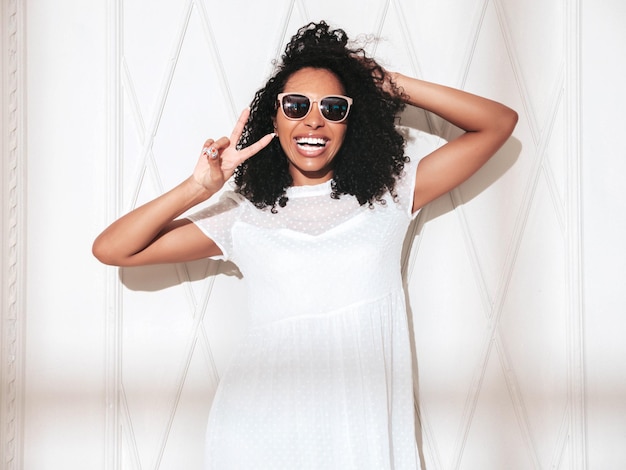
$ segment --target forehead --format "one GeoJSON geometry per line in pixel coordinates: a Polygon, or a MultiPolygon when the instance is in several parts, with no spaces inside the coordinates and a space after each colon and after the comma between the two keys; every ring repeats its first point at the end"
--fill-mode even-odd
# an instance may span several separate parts
{"type": "Polygon", "coordinates": [[[326,69],[310,68],[303,68],[293,73],[287,81],[284,88],[283,92],[297,92],[315,96],[321,96],[335,94],[345,94],[344,88],[337,76],[332,72],[326,69]]]}

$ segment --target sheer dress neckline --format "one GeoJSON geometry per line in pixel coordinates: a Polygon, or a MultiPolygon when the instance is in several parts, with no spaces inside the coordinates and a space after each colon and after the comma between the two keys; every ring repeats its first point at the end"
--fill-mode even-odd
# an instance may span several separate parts
{"type": "Polygon", "coordinates": [[[287,188],[286,192],[286,196],[290,198],[309,197],[314,196],[329,195],[332,190],[332,179],[321,183],[310,185],[306,185],[292,186],[287,188]]]}

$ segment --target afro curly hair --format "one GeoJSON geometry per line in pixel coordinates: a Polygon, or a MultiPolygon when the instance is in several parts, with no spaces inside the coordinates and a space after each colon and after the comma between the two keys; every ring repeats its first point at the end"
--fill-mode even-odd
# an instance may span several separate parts
{"type": "MultiPolygon", "coordinates": [[[[331,197],[338,198],[344,194],[354,195],[362,206],[368,202],[371,207],[375,202],[384,203],[383,196],[387,191],[395,196],[394,188],[408,158],[404,154],[405,140],[395,127],[395,119],[404,108],[400,90],[393,89],[391,94],[384,90],[385,72],[376,61],[368,57],[362,47],[350,48],[345,30],[331,28],[323,21],[319,23],[311,23],[299,29],[287,45],[274,74],[261,89],[257,91],[250,107],[250,115],[238,144],[238,148],[245,148],[274,130],[274,121],[277,111],[277,95],[282,92],[291,75],[304,68],[317,68],[329,70],[338,78],[353,103],[348,120],[345,138],[341,148],[333,160],[333,174],[331,197]]],[[[259,208],[271,207],[272,212],[287,204],[286,189],[293,184],[289,171],[289,162],[277,138],[252,158],[245,161],[235,171],[236,190],[259,208]]]]}

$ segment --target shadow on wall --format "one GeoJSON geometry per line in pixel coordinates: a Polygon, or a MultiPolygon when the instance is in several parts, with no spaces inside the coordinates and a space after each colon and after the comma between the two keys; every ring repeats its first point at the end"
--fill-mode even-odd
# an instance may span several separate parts
{"type": "Polygon", "coordinates": [[[196,261],[171,265],[167,264],[124,268],[119,268],[118,271],[119,278],[125,287],[134,291],[144,291],[148,292],[161,290],[188,282],[198,281],[214,275],[220,274],[235,277],[241,279],[243,276],[235,264],[228,262],[209,259],[204,259],[196,261]]]}
{"type": "MultiPolygon", "coordinates": [[[[521,154],[522,144],[518,139],[511,137],[505,143],[495,156],[488,161],[479,171],[463,184],[464,203],[469,202],[502,177],[515,163],[521,154]]],[[[409,148],[412,141],[412,131],[424,132],[439,137],[444,141],[450,141],[462,134],[462,130],[453,126],[446,121],[435,115],[413,107],[407,107],[400,117],[398,124],[406,129],[405,136],[409,148]]],[[[424,224],[448,212],[454,208],[452,205],[436,204],[429,204],[428,210],[424,210],[416,222],[417,226],[410,229],[408,233],[414,236],[418,234],[424,224]]],[[[411,156],[410,149],[407,153],[411,156]]],[[[445,195],[441,197],[449,197],[445,195]]]]}

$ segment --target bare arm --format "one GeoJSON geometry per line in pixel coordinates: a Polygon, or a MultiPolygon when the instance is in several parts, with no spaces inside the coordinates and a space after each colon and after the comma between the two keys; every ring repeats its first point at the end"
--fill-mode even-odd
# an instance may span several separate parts
{"type": "Polygon", "coordinates": [[[184,212],[207,199],[218,191],[240,163],[255,154],[272,140],[273,135],[268,135],[249,147],[237,152],[235,147],[249,114],[247,110],[241,114],[230,139],[223,137],[217,141],[209,140],[205,142],[204,148],[215,147],[219,152],[217,158],[211,158],[203,153],[199,158],[192,176],[168,192],[121,217],[104,230],[95,240],[92,249],[94,256],[103,263],[118,266],[132,266],[162,263],[183,262],[221,254],[219,247],[187,219],[176,219],[184,212]]]}
{"type": "Polygon", "coordinates": [[[211,193],[196,182],[191,177],[170,191],[134,210],[115,221],[100,234],[94,242],[92,250],[97,259],[106,264],[120,266],[128,266],[187,261],[205,256],[220,255],[218,247],[192,224],[185,220],[174,220],[188,209],[210,197],[211,193]]]}
{"type": "Polygon", "coordinates": [[[456,187],[470,177],[494,155],[510,136],[517,122],[518,116],[516,112],[500,103],[459,90],[408,77],[395,73],[389,73],[389,77],[403,92],[407,103],[434,113],[466,132],[462,135],[446,144],[421,160],[417,168],[413,210],[417,210],[432,200],[456,187]]]}

